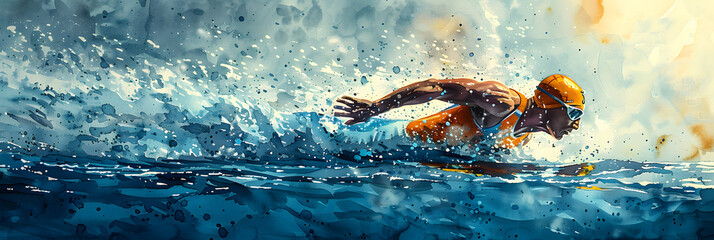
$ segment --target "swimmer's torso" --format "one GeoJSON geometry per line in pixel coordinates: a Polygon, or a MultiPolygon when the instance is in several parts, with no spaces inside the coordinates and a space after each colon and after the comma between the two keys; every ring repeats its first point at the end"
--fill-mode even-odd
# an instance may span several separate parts
{"type": "Polygon", "coordinates": [[[407,134],[414,138],[418,138],[425,142],[429,141],[437,143],[445,142],[450,143],[477,142],[486,139],[491,139],[496,140],[496,147],[512,148],[523,142],[527,137],[529,133],[516,137],[512,133],[516,123],[525,109],[527,100],[525,96],[519,92],[512,90],[518,94],[521,102],[516,109],[507,116],[499,121],[494,121],[483,117],[483,109],[475,106],[458,105],[447,109],[438,113],[410,122],[406,128],[407,134]]]}

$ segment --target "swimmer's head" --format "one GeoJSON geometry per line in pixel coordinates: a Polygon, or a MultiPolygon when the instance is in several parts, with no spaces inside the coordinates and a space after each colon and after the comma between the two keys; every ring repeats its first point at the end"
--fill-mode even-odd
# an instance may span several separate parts
{"type": "Polygon", "coordinates": [[[584,110],[584,92],[582,88],[574,82],[571,78],[564,75],[556,74],[546,78],[540,82],[536,90],[533,98],[535,102],[540,108],[549,109],[563,107],[562,103],[584,110]]]}
{"type": "Polygon", "coordinates": [[[556,74],[548,77],[542,80],[535,91],[535,95],[532,97],[534,102],[539,108],[546,109],[546,117],[548,132],[557,139],[561,139],[565,135],[579,128],[579,121],[584,113],[585,98],[583,89],[579,86],[570,78],[564,75],[556,74]]]}

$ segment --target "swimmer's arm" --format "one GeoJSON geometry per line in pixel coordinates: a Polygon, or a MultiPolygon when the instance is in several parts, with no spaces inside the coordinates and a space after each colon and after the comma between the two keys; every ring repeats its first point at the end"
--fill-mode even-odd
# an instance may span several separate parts
{"type": "Polygon", "coordinates": [[[520,98],[507,87],[501,83],[496,81],[478,81],[471,79],[462,78],[460,79],[430,79],[410,84],[400,88],[375,101],[376,114],[384,113],[392,109],[407,105],[421,104],[436,99],[443,101],[464,105],[478,106],[483,108],[490,113],[499,116],[504,116],[514,109],[516,104],[520,103],[520,98]]]}
{"type": "Polygon", "coordinates": [[[401,107],[407,105],[412,105],[425,103],[434,99],[441,95],[442,89],[436,84],[435,79],[430,79],[409,84],[398,89],[375,101],[374,102],[377,110],[377,114],[383,113],[395,108],[401,107]]]}
{"type": "Polygon", "coordinates": [[[346,126],[368,121],[372,117],[388,111],[392,109],[406,105],[412,105],[427,102],[434,99],[441,94],[441,90],[433,79],[431,79],[410,84],[400,88],[375,101],[364,99],[355,98],[350,96],[342,96],[337,102],[344,105],[334,105],[335,111],[334,116],[353,118],[345,122],[346,126]]]}
{"type": "Polygon", "coordinates": [[[500,82],[496,81],[479,81],[472,79],[460,78],[458,79],[453,79],[433,80],[441,91],[436,99],[447,102],[471,106],[479,106],[489,113],[496,116],[505,116],[515,109],[520,103],[520,99],[519,95],[500,82]]]}

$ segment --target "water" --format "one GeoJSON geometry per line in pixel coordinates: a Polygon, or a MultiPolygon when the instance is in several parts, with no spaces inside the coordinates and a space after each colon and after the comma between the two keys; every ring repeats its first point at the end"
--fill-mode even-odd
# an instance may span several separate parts
{"type": "Polygon", "coordinates": [[[624,10],[608,4],[601,25],[582,24],[582,7],[572,0],[528,4],[487,1],[438,2],[430,1],[138,1],[10,0],[0,2],[0,145],[0,239],[80,238],[155,239],[336,239],[602,239],[615,238],[682,239],[714,239],[714,231],[707,228],[714,220],[714,166],[711,162],[709,95],[708,67],[676,62],[706,62],[710,54],[691,38],[710,35],[691,27],[691,17],[706,17],[684,2],[655,11],[644,8],[624,10]],[[375,99],[407,83],[423,79],[466,77],[481,80],[499,80],[530,97],[539,80],[553,73],[567,74],[587,91],[588,103],[579,130],[559,141],[538,133],[526,147],[503,152],[484,145],[448,147],[417,143],[404,136],[404,125],[409,121],[450,106],[439,102],[397,109],[360,125],[348,126],[330,114],[334,100],[343,95],[375,99]],[[488,169],[487,174],[463,173],[463,167],[485,161],[511,167],[532,163],[538,169],[510,172],[504,168],[488,169]],[[586,175],[558,175],[560,165],[589,164],[594,169],[586,175]],[[637,17],[611,20],[611,12],[633,14],[637,17]],[[631,32],[605,25],[610,22],[632,27],[631,32]],[[462,167],[458,169],[439,169],[438,164],[462,167]],[[649,16],[651,12],[668,12],[665,16],[649,16]]]}
{"type": "Polygon", "coordinates": [[[3,164],[1,186],[3,238],[97,238],[110,236],[122,238],[187,239],[229,238],[238,239],[306,238],[451,239],[545,239],[663,238],[668,239],[711,238],[714,233],[709,228],[714,208],[714,191],[697,186],[711,186],[713,164],[655,164],[613,160],[597,162],[593,171],[587,176],[560,176],[545,172],[518,174],[505,177],[482,176],[444,171],[415,163],[396,160],[357,161],[332,157],[328,166],[323,160],[304,159],[288,164],[278,161],[267,163],[242,160],[226,160],[206,158],[178,159],[143,162],[118,161],[101,158],[80,158],[58,155],[35,157],[8,153],[0,155],[3,164]],[[641,178],[653,182],[643,183],[641,178]]]}

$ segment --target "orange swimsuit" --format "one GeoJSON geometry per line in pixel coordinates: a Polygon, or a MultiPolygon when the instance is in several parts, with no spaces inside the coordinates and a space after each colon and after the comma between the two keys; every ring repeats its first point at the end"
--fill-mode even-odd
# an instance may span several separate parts
{"type": "Polygon", "coordinates": [[[422,141],[426,142],[430,140],[437,143],[444,142],[467,142],[476,139],[476,137],[482,137],[482,139],[496,139],[496,147],[511,148],[520,144],[531,133],[527,133],[519,137],[515,137],[512,133],[516,123],[525,109],[527,98],[522,94],[514,90],[519,95],[521,102],[517,109],[512,112],[493,127],[483,128],[475,122],[475,115],[471,107],[464,105],[457,105],[435,114],[410,122],[406,128],[407,134],[414,138],[419,137],[422,141]]]}

